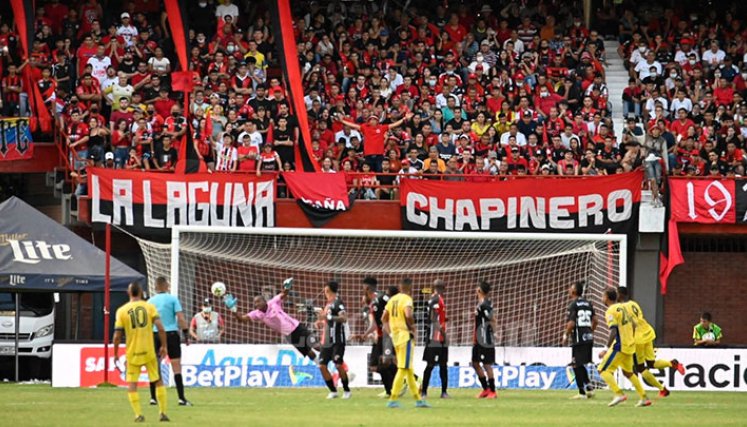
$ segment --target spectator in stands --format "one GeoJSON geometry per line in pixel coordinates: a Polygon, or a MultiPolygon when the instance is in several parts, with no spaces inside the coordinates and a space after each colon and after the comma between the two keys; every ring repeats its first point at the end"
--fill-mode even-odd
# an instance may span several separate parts
{"type": "Polygon", "coordinates": [[[218,312],[213,311],[210,300],[207,298],[203,301],[201,311],[194,315],[190,323],[189,332],[190,336],[198,343],[203,344],[208,344],[219,343],[224,332],[224,321],[218,312]]]}
{"type": "Polygon", "coordinates": [[[712,318],[711,313],[705,312],[701,315],[700,322],[693,327],[693,336],[694,346],[705,347],[709,347],[721,345],[721,341],[723,338],[722,330],[719,326],[712,322],[712,318]]]}

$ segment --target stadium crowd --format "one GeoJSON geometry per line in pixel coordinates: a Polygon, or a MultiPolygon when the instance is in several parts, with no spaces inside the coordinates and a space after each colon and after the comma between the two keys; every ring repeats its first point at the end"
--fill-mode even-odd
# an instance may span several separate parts
{"type": "MultiPolygon", "coordinates": [[[[346,172],[350,186],[366,198],[390,197],[392,191],[371,189],[397,183],[394,174],[455,175],[454,180],[469,179],[463,175],[604,175],[645,167],[653,187],[661,184],[661,172],[680,175],[743,175],[747,109],[744,98],[747,76],[744,26],[734,6],[720,4],[708,13],[682,5],[672,10],[652,1],[641,7],[624,4],[597,12],[591,29],[583,25],[581,2],[530,1],[413,3],[406,11],[391,4],[385,11],[378,2],[294,2],[295,30],[310,126],[312,153],[324,172],[346,172]],[[607,55],[622,55],[631,77],[622,99],[610,99],[605,76],[607,55]],[[613,129],[611,113],[621,105],[628,119],[624,129],[613,129]],[[622,42],[617,53],[605,51],[604,38],[614,34],[622,42]]],[[[183,112],[181,94],[173,89],[170,74],[178,68],[164,12],[157,1],[131,0],[104,9],[98,0],[37,2],[35,37],[30,55],[23,54],[7,15],[0,24],[3,116],[28,115],[28,91],[19,75],[22,67],[32,67],[44,98],[64,132],[78,176],[87,165],[136,170],[173,171],[182,137],[190,131],[196,152],[212,171],[260,173],[295,170],[294,148],[299,142],[299,124],[286,98],[268,15],[262,2],[201,0],[190,3],[190,67],[201,79],[191,95],[188,110],[183,112]]]]}

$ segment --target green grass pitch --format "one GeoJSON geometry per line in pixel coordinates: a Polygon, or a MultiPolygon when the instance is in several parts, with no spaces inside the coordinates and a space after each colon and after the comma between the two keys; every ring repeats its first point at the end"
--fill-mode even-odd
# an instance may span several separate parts
{"type": "MultiPolygon", "coordinates": [[[[630,400],[613,409],[606,406],[611,397],[610,391],[600,391],[594,400],[570,401],[573,391],[499,391],[499,399],[490,401],[474,399],[477,390],[452,390],[452,400],[430,399],[432,409],[415,409],[410,394],[403,396],[400,409],[386,409],[384,400],[376,397],[379,389],[354,389],[352,400],[325,400],[326,389],[215,389],[187,389],[187,397],[195,403],[195,407],[178,407],[174,389],[169,389],[169,415],[174,425],[192,425],[214,427],[245,425],[256,426],[387,426],[546,425],[605,426],[628,425],[650,426],[655,425],[747,425],[747,393],[711,392],[674,392],[665,399],[655,398],[653,407],[635,408],[635,393],[627,393],[630,400]]],[[[112,388],[88,389],[53,389],[47,385],[0,384],[0,411],[3,425],[11,427],[26,426],[106,426],[133,425],[133,417],[124,389],[112,388]]],[[[140,393],[146,424],[157,424],[157,408],[148,405],[147,390],[141,389],[140,393]]],[[[437,389],[430,392],[435,396],[437,389]]]]}

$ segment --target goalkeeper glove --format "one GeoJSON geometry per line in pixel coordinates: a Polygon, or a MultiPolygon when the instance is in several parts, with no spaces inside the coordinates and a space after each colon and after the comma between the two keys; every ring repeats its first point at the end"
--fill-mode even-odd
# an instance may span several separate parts
{"type": "Polygon", "coordinates": [[[224,305],[232,312],[237,312],[237,298],[235,297],[231,294],[226,294],[223,298],[224,305]]]}
{"type": "Polygon", "coordinates": [[[288,291],[292,289],[293,284],[294,280],[293,278],[287,278],[283,283],[283,289],[288,291]]]}

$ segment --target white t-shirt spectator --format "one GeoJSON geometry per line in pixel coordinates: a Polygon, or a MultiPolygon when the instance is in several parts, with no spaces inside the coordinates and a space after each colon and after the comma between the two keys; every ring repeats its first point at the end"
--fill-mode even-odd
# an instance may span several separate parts
{"type": "Polygon", "coordinates": [[[655,67],[656,71],[656,75],[662,75],[662,66],[657,60],[652,63],[648,63],[647,61],[641,61],[636,65],[635,70],[638,74],[639,80],[643,80],[647,77],[652,76],[650,69],[651,67],[655,67]]]}
{"type": "Polygon", "coordinates": [[[340,132],[335,133],[335,144],[341,139],[345,139],[345,148],[351,148],[352,146],[351,141],[350,141],[352,137],[357,137],[359,141],[362,141],[362,137],[360,133],[355,129],[351,129],[349,134],[345,134],[344,130],[338,131],[340,132]]]}
{"type": "Polygon", "coordinates": [[[104,87],[104,83],[107,78],[106,70],[111,64],[111,59],[107,56],[105,56],[100,59],[95,56],[88,58],[87,64],[92,65],[92,76],[98,80],[100,87],[104,87]]]}
{"type": "Polygon", "coordinates": [[[170,67],[170,62],[168,58],[164,57],[159,60],[159,59],[155,57],[151,57],[148,61],[148,65],[157,73],[163,73],[167,72],[169,65],[170,67]]]}
{"type": "Polygon", "coordinates": [[[395,91],[396,91],[397,87],[403,84],[403,78],[401,74],[397,73],[393,75],[389,73],[387,73],[387,77],[389,80],[390,86],[390,90],[395,91]]]}
{"type": "Polygon", "coordinates": [[[646,102],[644,106],[645,109],[648,113],[650,117],[654,117],[656,102],[660,102],[662,106],[665,113],[669,111],[668,105],[669,104],[666,98],[659,96],[661,97],[655,98],[649,98],[646,102]]]}
{"type": "Polygon", "coordinates": [[[704,63],[711,65],[715,63],[721,63],[724,59],[726,55],[724,51],[719,49],[714,53],[710,48],[703,53],[702,59],[704,63]]]}
{"type": "Polygon", "coordinates": [[[119,36],[122,36],[125,42],[126,47],[131,47],[138,36],[138,32],[137,28],[132,25],[122,25],[117,28],[116,34],[119,36]]]}
{"type": "Polygon", "coordinates": [[[261,133],[257,131],[251,133],[243,132],[238,136],[238,140],[243,142],[244,135],[249,135],[250,139],[250,146],[255,147],[259,151],[263,143],[263,139],[261,133]]]}
{"type": "Polygon", "coordinates": [[[223,20],[226,16],[232,16],[234,24],[238,20],[239,14],[239,8],[235,4],[229,3],[225,3],[227,4],[222,4],[216,7],[215,16],[223,20]]]}
{"type": "Polygon", "coordinates": [[[699,62],[699,54],[697,50],[695,50],[691,49],[689,52],[685,52],[681,50],[678,50],[675,55],[675,61],[681,65],[683,65],[688,62],[690,54],[694,54],[695,56],[695,60],[699,62]]]}
{"type": "MultiPolygon", "coordinates": [[[[520,132],[517,132],[516,136],[515,134],[517,145],[521,147],[525,146],[527,143],[526,138],[524,134],[520,132]]],[[[504,146],[508,145],[508,141],[510,134],[511,136],[510,132],[504,132],[501,136],[500,140],[501,144],[501,146],[504,146]]]]}
{"type": "Polygon", "coordinates": [[[672,101],[670,111],[676,113],[679,109],[684,108],[688,113],[692,111],[693,104],[690,98],[685,97],[681,102],[677,97],[672,101]]]}

